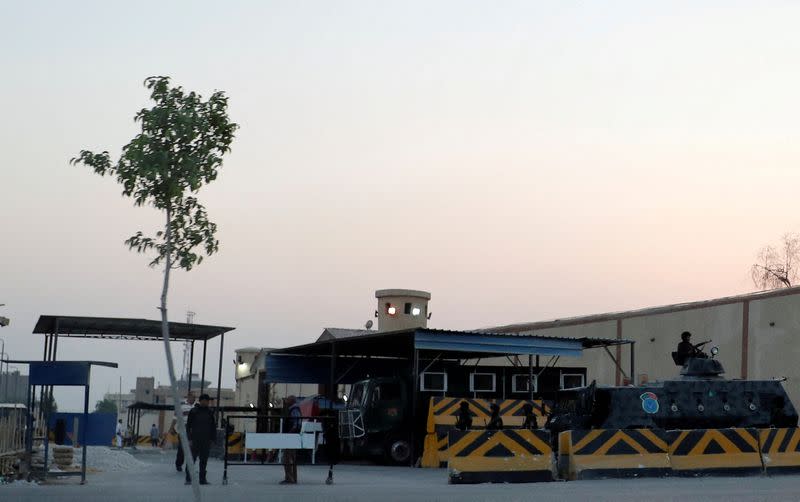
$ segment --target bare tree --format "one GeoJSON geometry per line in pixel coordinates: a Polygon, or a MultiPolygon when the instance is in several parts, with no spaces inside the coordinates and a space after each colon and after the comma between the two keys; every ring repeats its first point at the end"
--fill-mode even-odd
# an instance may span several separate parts
{"type": "Polygon", "coordinates": [[[751,265],[751,276],[755,286],[762,290],[790,287],[795,283],[800,275],[797,270],[800,265],[800,235],[793,233],[786,233],[782,238],[778,246],[767,246],[761,249],[758,255],[758,263],[751,265]]]}

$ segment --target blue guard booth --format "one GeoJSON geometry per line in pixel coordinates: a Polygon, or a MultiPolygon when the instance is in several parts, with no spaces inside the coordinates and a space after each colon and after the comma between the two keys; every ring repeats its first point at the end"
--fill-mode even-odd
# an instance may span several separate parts
{"type": "Polygon", "coordinates": [[[118,368],[117,363],[96,361],[9,361],[13,363],[29,365],[29,380],[27,404],[28,408],[26,439],[26,461],[30,470],[35,433],[34,420],[41,425],[39,430],[43,432],[44,448],[44,467],[42,477],[48,477],[48,455],[51,427],[55,424],[59,414],[51,414],[41,406],[35,408],[37,388],[39,392],[39,403],[48,402],[52,397],[52,389],[56,386],[84,387],[84,410],[82,414],[64,414],[72,417],[79,416],[79,421],[67,420],[67,426],[71,428],[70,443],[83,447],[82,463],[80,472],[57,472],[58,476],[81,475],[81,485],[86,483],[86,470],[87,448],[88,444],[108,444],[108,433],[105,429],[107,418],[99,417],[93,419],[89,413],[89,398],[91,366],[100,366],[118,368]],[[100,426],[100,430],[91,432],[93,423],[100,426]],[[94,432],[104,435],[105,439],[101,442],[94,432]],[[77,436],[73,431],[76,424],[78,428],[77,436]]]}

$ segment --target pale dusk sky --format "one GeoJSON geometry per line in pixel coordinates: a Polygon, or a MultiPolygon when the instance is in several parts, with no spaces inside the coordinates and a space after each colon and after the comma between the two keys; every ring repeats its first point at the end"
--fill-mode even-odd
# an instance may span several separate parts
{"type": "MultiPolygon", "coordinates": [[[[463,329],[692,301],[753,291],[748,270],[759,248],[800,227],[796,195],[800,149],[799,4],[790,2],[477,2],[473,1],[161,2],[0,2],[0,88],[4,111],[0,126],[0,209],[4,217],[0,258],[0,313],[13,320],[0,334],[12,359],[41,359],[43,337],[30,334],[39,314],[156,318],[161,274],[147,267],[148,258],[128,251],[122,241],[138,229],[153,233],[161,218],[152,209],[134,208],[113,180],[67,164],[82,148],[116,152],[137,133],[132,115],[149,101],[141,82],[149,75],[170,75],[177,84],[206,95],[220,88],[230,96],[230,117],[241,126],[219,178],[199,195],[219,228],[220,252],[190,273],[175,274],[170,297],[171,320],[182,321],[188,308],[196,312],[195,322],[238,327],[227,339],[223,385],[233,387],[233,348],[248,346],[278,347],[313,341],[325,327],[360,327],[373,315],[375,289],[399,287],[431,291],[432,327],[463,329]]],[[[134,387],[136,375],[167,382],[165,361],[156,343],[64,341],[59,344],[59,359],[117,360],[120,370],[97,370],[91,405],[108,390],[134,387]]],[[[209,375],[216,385],[216,344],[212,343],[209,375]]],[[[69,407],[74,399],[66,393],[58,398],[69,407]]]]}

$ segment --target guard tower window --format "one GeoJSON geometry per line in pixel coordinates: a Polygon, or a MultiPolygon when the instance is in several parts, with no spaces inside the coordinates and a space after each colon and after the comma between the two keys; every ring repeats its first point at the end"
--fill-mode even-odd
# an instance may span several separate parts
{"type": "Polygon", "coordinates": [[[584,375],[580,374],[561,374],[561,389],[570,389],[577,388],[585,386],[585,382],[584,375]]]}
{"type": "Polygon", "coordinates": [[[409,315],[411,314],[412,310],[412,304],[408,302],[406,302],[404,306],[404,314],[409,315]]]}
{"type": "MultiPolygon", "coordinates": [[[[512,378],[512,393],[529,393],[531,390],[529,386],[529,374],[515,374],[512,378]]],[[[532,377],[532,390],[534,393],[538,392],[538,380],[537,375],[534,374],[532,377]]]]}
{"type": "Polygon", "coordinates": [[[447,374],[443,372],[424,372],[420,382],[422,391],[428,391],[447,392],[447,374]]]}
{"type": "Polygon", "coordinates": [[[495,392],[496,388],[496,381],[495,379],[496,375],[492,373],[470,373],[470,392],[495,392]]]}
{"type": "Polygon", "coordinates": [[[390,316],[395,316],[397,313],[397,307],[390,303],[386,303],[385,306],[385,312],[390,316]]]}

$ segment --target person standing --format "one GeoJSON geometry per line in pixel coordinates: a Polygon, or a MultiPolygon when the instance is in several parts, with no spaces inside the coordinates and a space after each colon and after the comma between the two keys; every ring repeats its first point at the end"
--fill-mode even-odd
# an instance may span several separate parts
{"type": "Polygon", "coordinates": [[[489,422],[486,427],[487,430],[503,430],[503,423],[502,419],[499,414],[500,409],[498,403],[491,403],[490,407],[491,413],[489,422]]]}
{"type": "MultiPolygon", "coordinates": [[[[181,406],[181,412],[184,419],[184,424],[186,424],[190,411],[195,407],[195,398],[194,393],[190,391],[187,393],[186,400],[181,406]]],[[[177,455],[175,463],[177,472],[182,471],[182,467],[184,463],[184,453],[179,433],[178,435],[177,455]]],[[[173,419],[172,427],[177,433],[176,419],[173,419]]]]}
{"type": "Polygon", "coordinates": [[[150,436],[151,446],[153,447],[157,447],[159,442],[159,430],[154,423],[152,426],[150,430],[150,436]]]}
{"type": "Polygon", "coordinates": [[[469,430],[472,426],[472,416],[471,412],[469,408],[469,404],[466,400],[462,400],[459,405],[459,409],[456,415],[457,419],[455,425],[456,429],[463,431],[469,430]]]}
{"type": "Polygon", "coordinates": [[[538,428],[537,418],[533,411],[533,406],[530,402],[526,402],[523,406],[523,412],[524,418],[522,426],[523,429],[534,429],[538,428]]]}
{"type": "MultiPolygon", "coordinates": [[[[207,480],[206,471],[211,444],[216,441],[216,425],[214,413],[209,407],[210,396],[207,394],[202,394],[199,398],[199,406],[193,407],[189,414],[186,426],[193,462],[199,458],[199,484],[204,485],[209,484],[207,480]]],[[[186,484],[191,484],[189,468],[185,470],[185,480],[186,484]]]]}
{"type": "Polygon", "coordinates": [[[117,424],[115,433],[116,437],[116,443],[118,448],[121,449],[123,448],[123,434],[124,428],[122,423],[122,419],[119,419],[117,424]]]}
{"type": "MultiPolygon", "coordinates": [[[[284,401],[284,412],[288,411],[288,416],[284,430],[287,433],[300,433],[301,425],[301,415],[299,407],[295,406],[296,402],[295,396],[289,396],[284,401]]],[[[297,484],[297,451],[294,449],[283,449],[283,462],[285,474],[285,478],[280,484],[297,484]]]]}

